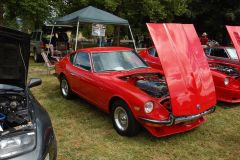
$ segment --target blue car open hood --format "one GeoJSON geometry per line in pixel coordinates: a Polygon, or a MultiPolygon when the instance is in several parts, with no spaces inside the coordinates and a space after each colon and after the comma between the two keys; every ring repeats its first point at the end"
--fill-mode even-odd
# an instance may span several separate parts
{"type": "Polygon", "coordinates": [[[28,34],[18,31],[4,27],[0,26],[0,84],[5,84],[12,85],[20,87],[24,89],[26,86],[26,82],[27,78],[29,61],[30,49],[30,37],[28,34]]]}

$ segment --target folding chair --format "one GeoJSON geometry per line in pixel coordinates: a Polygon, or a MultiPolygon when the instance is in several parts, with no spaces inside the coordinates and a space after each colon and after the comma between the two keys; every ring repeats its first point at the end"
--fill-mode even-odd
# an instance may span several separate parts
{"type": "Polygon", "coordinates": [[[47,67],[47,73],[50,74],[50,72],[53,68],[54,70],[55,65],[51,63],[49,59],[48,58],[48,57],[45,52],[42,52],[41,54],[47,67]]]}
{"type": "Polygon", "coordinates": [[[50,52],[51,53],[47,52],[48,54],[46,55],[50,54],[52,58],[53,58],[57,61],[59,61],[62,57],[62,52],[60,51],[54,50],[54,48],[52,44],[49,46],[49,50],[50,52]]]}

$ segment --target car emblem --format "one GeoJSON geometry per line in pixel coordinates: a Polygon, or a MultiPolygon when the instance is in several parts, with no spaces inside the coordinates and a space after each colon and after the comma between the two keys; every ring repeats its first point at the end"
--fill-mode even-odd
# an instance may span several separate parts
{"type": "Polygon", "coordinates": [[[196,106],[199,111],[201,107],[200,104],[196,104],[198,105],[196,106]]]}

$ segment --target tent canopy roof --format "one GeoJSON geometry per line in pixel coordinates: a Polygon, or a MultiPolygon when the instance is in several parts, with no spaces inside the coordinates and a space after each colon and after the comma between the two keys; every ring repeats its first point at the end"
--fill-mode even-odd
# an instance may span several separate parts
{"type": "Polygon", "coordinates": [[[77,24],[78,20],[79,22],[92,23],[108,24],[125,25],[129,25],[128,21],[105,11],[101,10],[91,6],[89,6],[87,7],[82,9],[67,15],[60,18],[59,18],[55,21],[57,25],[72,24],[72,25],[77,24]]]}

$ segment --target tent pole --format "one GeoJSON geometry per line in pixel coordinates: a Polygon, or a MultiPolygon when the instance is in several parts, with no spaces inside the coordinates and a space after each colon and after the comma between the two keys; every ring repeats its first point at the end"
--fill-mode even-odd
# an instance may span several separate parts
{"type": "Polygon", "coordinates": [[[100,35],[99,38],[99,47],[102,47],[102,39],[100,35]]]}
{"type": "Polygon", "coordinates": [[[135,39],[134,39],[132,31],[130,25],[129,26],[129,30],[132,38],[135,51],[137,52],[135,41],[135,39]]]}
{"type": "Polygon", "coordinates": [[[48,46],[48,50],[47,55],[48,56],[50,49],[51,42],[52,40],[53,32],[55,25],[52,26],[52,27],[50,39],[48,46]]]}
{"type": "Polygon", "coordinates": [[[75,52],[77,49],[77,44],[78,38],[79,26],[79,22],[78,20],[77,27],[76,35],[75,44],[75,52]]]}
{"type": "Polygon", "coordinates": [[[117,46],[120,46],[120,26],[117,26],[117,46]]]}

